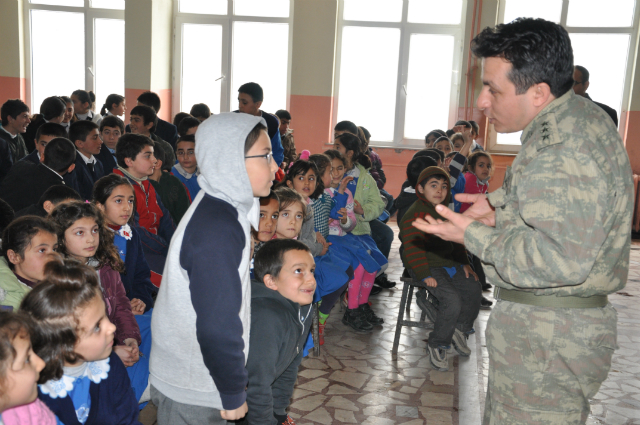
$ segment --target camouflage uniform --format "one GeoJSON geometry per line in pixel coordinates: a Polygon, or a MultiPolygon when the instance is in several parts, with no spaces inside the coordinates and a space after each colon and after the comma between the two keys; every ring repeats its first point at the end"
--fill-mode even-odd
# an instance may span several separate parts
{"type": "Polygon", "coordinates": [[[496,213],[495,229],[474,221],[465,232],[465,247],[483,261],[488,281],[496,286],[497,303],[487,324],[486,337],[489,359],[489,377],[484,424],[585,424],[590,408],[588,399],[594,396],[609,373],[613,351],[616,347],[616,312],[605,296],[624,287],[628,276],[631,222],[633,211],[633,181],[628,157],[620,137],[610,118],[599,107],[569,91],[539,113],[522,133],[522,149],[506,173],[503,187],[487,196],[496,213]]]}
{"type": "Polygon", "coordinates": [[[281,138],[282,145],[284,149],[284,163],[286,164],[284,169],[287,170],[290,164],[291,163],[296,161],[297,157],[296,149],[292,132],[291,130],[288,130],[286,134],[281,138]]]}

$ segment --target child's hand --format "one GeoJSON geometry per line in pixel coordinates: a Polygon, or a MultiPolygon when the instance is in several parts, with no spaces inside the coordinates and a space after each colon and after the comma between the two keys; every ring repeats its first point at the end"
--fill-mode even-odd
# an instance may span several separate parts
{"type": "Polygon", "coordinates": [[[346,176],[348,177],[344,177],[340,183],[338,190],[338,191],[340,194],[344,194],[344,192],[347,187],[348,183],[349,183],[354,180],[352,176],[346,176]]]}
{"type": "Polygon", "coordinates": [[[475,279],[477,282],[479,279],[477,275],[473,270],[470,265],[464,265],[463,268],[464,272],[465,270],[465,275],[468,279],[471,274],[475,279]]]}
{"type": "Polygon", "coordinates": [[[347,211],[347,209],[346,208],[342,208],[338,211],[338,215],[341,217],[340,220],[342,224],[346,224],[348,220],[347,211]]]}
{"type": "Polygon", "coordinates": [[[437,282],[434,278],[430,277],[423,280],[423,282],[429,287],[433,287],[433,288],[437,287],[437,282]]]}
{"type": "Polygon", "coordinates": [[[126,367],[130,367],[134,365],[138,360],[138,356],[133,354],[133,348],[129,346],[125,345],[114,346],[113,350],[118,356],[126,367]]]}
{"type": "Polygon", "coordinates": [[[238,408],[233,410],[221,410],[220,412],[221,418],[228,421],[232,421],[241,419],[247,414],[248,410],[247,404],[246,402],[238,408]]]}
{"type": "Polygon", "coordinates": [[[144,312],[146,305],[144,302],[139,299],[132,299],[131,302],[131,308],[134,315],[140,315],[144,314],[144,312]]]}
{"type": "Polygon", "coordinates": [[[355,213],[360,215],[364,215],[364,211],[360,203],[356,200],[354,200],[354,211],[355,213]]]}
{"type": "Polygon", "coordinates": [[[322,243],[320,244],[326,245],[327,243],[325,239],[321,233],[320,232],[316,232],[316,236],[317,242],[322,243]]]}

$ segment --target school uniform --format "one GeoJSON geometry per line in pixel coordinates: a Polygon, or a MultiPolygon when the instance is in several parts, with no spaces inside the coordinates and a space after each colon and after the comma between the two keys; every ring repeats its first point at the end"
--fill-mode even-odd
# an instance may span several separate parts
{"type": "Polygon", "coordinates": [[[2,181],[9,171],[13,164],[17,162],[28,154],[23,138],[20,134],[13,135],[1,126],[0,129],[0,181],[2,181]]]}
{"type": "Polygon", "coordinates": [[[105,175],[103,164],[92,155],[91,158],[88,158],[78,151],[75,160],[75,170],[79,193],[84,200],[92,200],[93,187],[96,181],[105,175]]]}
{"type": "Polygon", "coordinates": [[[18,161],[11,169],[0,185],[0,197],[4,200],[12,207],[14,211],[18,211],[37,203],[45,191],[50,187],[54,185],[65,184],[63,177],[55,171],[47,166],[43,163],[34,164],[29,161],[18,161]]]}
{"type": "Polygon", "coordinates": [[[93,111],[89,110],[87,114],[74,114],[75,121],[80,121],[82,120],[91,121],[95,123],[99,126],[101,121],[102,121],[102,116],[99,114],[93,112],[93,111]]]}
{"type": "Polygon", "coordinates": [[[94,157],[101,162],[104,170],[104,175],[107,175],[113,173],[113,169],[117,168],[117,163],[114,154],[107,146],[103,143],[99,154],[94,157]]]}

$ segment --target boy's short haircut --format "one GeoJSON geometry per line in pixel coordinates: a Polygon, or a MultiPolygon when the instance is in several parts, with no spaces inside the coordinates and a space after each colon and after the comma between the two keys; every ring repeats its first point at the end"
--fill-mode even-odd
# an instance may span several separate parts
{"type": "Polygon", "coordinates": [[[289,111],[281,109],[281,110],[276,111],[275,114],[280,120],[285,119],[290,121],[292,119],[289,111]]]}
{"type": "Polygon", "coordinates": [[[56,205],[63,201],[68,200],[74,200],[81,201],[83,200],[77,191],[70,187],[66,185],[53,185],[46,190],[40,198],[38,204],[42,208],[44,204],[47,200],[48,201],[55,205],[56,205]]]}
{"type": "Polygon", "coordinates": [[[138,134],[126,133],[117,142],[115,155],[119,166],[124,169],[128,168],[125,162],[126,157],[134,161],[138,154],[143,150],[145,146],[149,146],[154,147],[154,143],[149,137],[138,134]]]}
{"type": "Polygon", "coordinates": [[[75,145],[75,140],[80,140],[84,142],[90,133],[95,129],[99,129],[99,126],[95,122],[83,120],[74,122],[70,125],[69,130],[69,139],[75,145]]]}
{"type": "Polygon", "coordinates": [[[262,123],[258,123],[251,131],[247,136],[245,141],[244,152],[245,156],[257,141],[259,136],[262,131],[267,131],[267,127],[265,127],[262,123]]]}
{"type": "Polygon", "coordinates": [[[271,190],[268,196],[258,198],[261,206],[265,206],[269,204],[271,200],[276,200],[279,204],[279,199],[277,194],[272,190],[271,190]]]}
{"type": "Polygon", "coordinates": [[[157,114],[153,108],[148,106],[143,105],[139,105],[135,107],[130,111],[130,116],[137,116],[142,117],[143,121],[143,125],[147,126],[146,125],[153,122],[153,125],[149,131],[151,133],[155,133],[158,121],[157,114]]]}
{"type": "Polygon", "coordinates": [[[138,96],[137,101],[142,104],[152,108],[156,113],[160,111],[161,105],[161,101],[159,97],[156,93],[150,91],[146,91],[138,96]]]}
{"type": "Polygon", "coordinates": [[[10,115],[13,119],[17,119],[18,115],[19,115],[25,112],[29,112],[29,107],[22,100],[18,99],[9,99],[4,103],[0,109],[0,116],[2,121],[2,125],[6,127],[9,123],[8,118],[10,115]]]}
{"type": "Polygon", "coordinates": [[[170,172],[174,164],[171,163],[171,158],[170,153],[168,153],[162,143],[158,141],[153,141],[154,153],[155,158],[162,161],[161,171],[165,171],[170,172]]]}
{"type": "Polygon", "coordinates": [[[185,136],[181,136],[176,143],[176,151],[178,148],[178,144],[182,142],[188,142],[196,144],[195,143],[195,135],[183,135],[185,136]]]}
{"type": "Polygon", "coordinates": [[[53,122],[49,122],[41,125],[38,129],[36,133],[35,139],[36,143],[42,136],[50,136],[68,138],[66,130],[62,125],[53,122]]]}
{"type": "Polygon", "coordinates": [[[275,194],[277,195],[279,202],[279,212],[296,202],[300,203],[302,208],[303,218],[307,217],[306,216],[306,205],[301,195],[296,192],[295,190],[283,185],[275,189],[275,194]]]}
{"type": "Polygon", "coordinates": [[[264,283],[263,279],[266,274],[270,275],[275,278],[278,277],[284,263],[284,257],[286,253],[293,250],[310,252],[309,248],[302,242],[292,239],[276,239],[267,242],[254,256],[254,275],[257,280],[264,283]]]}
{"type": "Polygon", "coordinates": [[[423,188],[430,180],[435,179],[439,181],[443,181],[444,180],[447,184],[449,183],[449,179],[446,175],[438,173],[439,174],[434,174],[430,175],[422,181],[417,184],[423,188]]]}
{"type": "Polygon", "coordinates": [[[40,114],[48,121],[63,115],[66,109],[66,104],[57,96],[45,98],[40,107],[40,114]]]}
{"type": "Polygon", "coordinates": [[[185,117],[185,118],[181,120],[177,127],[179,136],[185,136],[188,130],[194,127],[198,127],[201,123],[197,118],[193,117],[185,117]]]}
{"type": "Polygon", "coordinates": [[[461,134],[463,133],[456,133],[451,137],[450,141],[453,145],[454,144],[456,140],[460,139],[464,141],[464,136],[461,134]]]}
{"type": "Polygon", "coordinates": [[[241,93],[247,94],[251,96],[253,103],[263,101],[263,90],[259,84],[253,82],[249,82],[244,84],[239,87],[238,92],[241,93]]]}
{"type": "Polygon", "coordinates": [[[194,104],[191,109],[190,111],[190,115],[195,118],[200,117],[207,118],[211,116],[212,115],[210,109],[207,105],[203,103],[198,103],[200,104],[194,104]]]}
{"type": "Polygon", "coordinates": [[[447,138],[451,137],[455,132],[454,130],[450,129],[446,131],[445,134],[447,138]]]}
{"type": "Polygon", "coordinates": [[[426,148],[428,149],[423,149],[419,151],[414,154],[413,158],[415,158],[423,156],[432,158],[437,164],[437,160],[444,161],[445,157],[443,152],[434,148],[426,148]]]}
{"type": "Polygon", "coordinates": [[[182,119],[192,116],[188,113],[184,112],[179,112],[174,116],[173,123],[176,127],[177,128],[182,119]]]}
{"type": "Polygon", "coordinates": [[[102,134],[103,129],[106,127],[112,128],[116,128],[120,129],[121,134],[124,134],[125,130],[124,122],[117,116],[113,115],[108,115],[102,119],[100,125],[99,130],[102,134]]]}
{"type": "MultiPolygon", "coordinates": [[[[58,137],[51,140],[46,146],[44,150],[44,159],[43,163],[50,168],[59,173],[66,172],[71,165],[75,162],[76,156],[76,147],[71,141],[65,138],[58,137]]],[[[86,123],[91,121],[82,121],[86,123]]]]}
{"type": "Polygon", "coordinates": [[[411,187],[415,188],[418,179],[422,171],[427,168],[431,166],[437,166],[437,161],[433,158],[429,156],[415,156],[408,164],[406,170],[407,179],[409,182],[411,187]]]}
{"type": "Polygon", "coordinates": [[[472,120],[469,121],[469,122],[472,128],[472,132],[473,132],[477,135],[479,135],[479,126],[477,122],[472,120]]]}
{"type": "Polygon", "coordinates": [[[463,120],[458,120],[455,124],[454,126],[459,126],[461,125],[465,127],[466,128],[472,128],[472,126],[469,121],[463,120]]]}

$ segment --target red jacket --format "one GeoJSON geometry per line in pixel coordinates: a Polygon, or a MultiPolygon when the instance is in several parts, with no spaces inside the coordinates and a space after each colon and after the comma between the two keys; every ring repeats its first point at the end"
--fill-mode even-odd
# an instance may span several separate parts
{"type": "Polygon", "coordinates": [[[120,274],[109,266],[105,265],[99,269],[100,284],[102,288],[103,296],[106,306],[106,310],[109,320],[116,326],[115,337],[115,345],[123,345],[124,341],[129,338],[135,338],[139,346],[141,343],[141,339],[139,327],[131,309],[131,305],[121,280],[120,274]]]}
{"type": "MultiPolygon", "coordinates": [[[[148,179],[140,183],[132,182],[135,191],[136,207],[136,211],[139,217],[138,224],[151,233],[157,235],[161,220],[163,216],[163,212],[158,203],[155,189],[148,179]]],[[[116,168],[113,173],[126,177],[121,171],[116,168]]]]}
{"type": "MultiPolygon", "coordinates": [[[[464,194],[486,194],[488,190],[488,182],[483,184],[477,177],[476,175],[470,172],[466,172],[464,175],[465,179],[465,185],[464,194]]],[[[465,212],[472,204],[468,203],[461,203],[460,213],[465,212]]]]}

